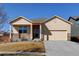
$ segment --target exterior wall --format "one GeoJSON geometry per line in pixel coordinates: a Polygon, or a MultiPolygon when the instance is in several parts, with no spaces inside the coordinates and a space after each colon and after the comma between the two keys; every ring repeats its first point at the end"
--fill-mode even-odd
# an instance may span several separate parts
{"type": "Polygon", "coordinates": [[[30,39],[30,33],[22,33],[21,35],[20,33],[20,38],[26,39],[30,39]]]}
{"type": "Polygon", "coordinates": [[[12,35],[12,39],[17,38],[19,38],[19,33],[13,33],[12,35]]]}
{"type": "Polygon", "coordinates": [[[50,30],[67,30],[68,33],[71,33],[71,25],[57,18],[54,18],[54,19],[46,23],[45,22],[46,27],[50,30]]]}
{"type": "Polygon", "coordinates": [[[13,25],[12,34],[13,32],[12,38],[19,38],[20,35],[20,38],[29,39],[31,39],[30,34],[30,25],[28,26],[27,24],[26,27],[29,27],[28,31],[26,32],[28,33],[20,34],[19,35],[18,30],[19,26],[15,25],[14,27],[13,25]]]}
{"type": "MultiPolygon", "coordinates": [[[[51,35],[51,31],[56,30],[58,30],[63,31],[63,30],[67,32],[67,39],[65,40],[70,40],[70,35],[71,37],[70,33],[71,35],[71,25],[63,21],[58,18],[55,18],[42,25],[43,30],[42,31],[43,35],[44,34],[43,38],[44,36],[44,40],[48,40],[51,35]],[[46,38],[45,39],[45,37],[46,37],[46,38]]],[[[51,39],[52,39],[52,38],[51,37],[51,39]]],[[[64,40],[64,39],[63,38],[63,40],[64,40]]]]}
{"type": "Polygon", "coordinates": [[[31,32],[31,26],[29,26],[33,23],[31,23],[27,20],[26,20],[23,18],[18,18],[18,19],[14,21],[11,23],[12,27],[12,38],[21,38],[28,39],[32,39],[32,38],[31,35],[32,37],[31,32]],[[28,33],[19,34],[18,30],[19,26],[25,26],[29,28],[27,32],[28,33]]]}
{"type": "Polygon", "coordinates": [[[19,34],[18,31],[18,27],[20,26],[15,26],[17,25],[13,26],[12,27],[12,33],[15,34],[19,34]]]}
{"type": "Polygon", "coordinates": [[[68,41],[72,40],[71,39],[71,33],[67,33],[68,37],[68,41]]]}

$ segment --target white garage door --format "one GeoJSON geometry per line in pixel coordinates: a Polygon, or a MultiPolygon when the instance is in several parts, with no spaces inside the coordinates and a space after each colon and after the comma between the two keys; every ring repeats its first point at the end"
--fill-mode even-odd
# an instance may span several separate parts
{"type": "Polygon", "coordinates": [[[50,40],[67,40],[67,31],[62,30],[60,31],[50,31],[51,33],[52,34],[47,36],[46,34],[44,37],[46,41],[47,39],[50,40]]]}

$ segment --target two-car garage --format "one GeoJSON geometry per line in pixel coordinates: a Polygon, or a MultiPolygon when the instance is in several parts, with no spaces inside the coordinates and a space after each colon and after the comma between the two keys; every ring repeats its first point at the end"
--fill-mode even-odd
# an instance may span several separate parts
{"type": "Polygon", "coordinates": [[[55,40],[67,40],[67,31],[63,30],[55,30],[53,31],[54,30],[50,31],[51,33],[51,35],[49,35],[49,40],[52,40],[50,39],[55,40]]]}
{"type": "Polygon", "coordinates": [[[45,27],[48,29],[44,31],[48,33],[44,34],[44,40],[70,40],[71,35],[70,37],[71,33],[71,23],[67,22],[67,21],[62,19],[61,17],[56,16],[52,18],[45,23],[45,27]],[[50,34],[49,35],[49,33],[50,33],[50,34]]]}
{"type": "Polygon", "coordinates": [[[68,35],[67,37],[67,31],[65,30],[51,30],[50,33],[52,34],[48,35],[44,35],[44,39],[47,40],[67,40],[68,35]]]}

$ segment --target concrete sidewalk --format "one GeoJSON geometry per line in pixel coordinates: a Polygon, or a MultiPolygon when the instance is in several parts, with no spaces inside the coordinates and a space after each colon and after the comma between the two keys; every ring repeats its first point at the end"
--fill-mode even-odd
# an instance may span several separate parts
{"type": "Polygon", "coordinates": [[[47,56],[79,56],[79,44],[74,42],[68,41],[45,41],[45,45],[46,53],[47,56]]]}

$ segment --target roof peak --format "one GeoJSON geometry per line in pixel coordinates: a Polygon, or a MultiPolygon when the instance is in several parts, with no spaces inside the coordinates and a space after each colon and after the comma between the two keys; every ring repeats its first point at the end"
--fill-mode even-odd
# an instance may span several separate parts
{"type": "Polygon", "coordinates": [[[71,18],[76,21],[79,21],[79,16],[71,16],[68,18],[71,18]]]}
{"type": "Polygon", "coordinates": [[[15,19],[10,22],[11,23],[17,19],[20,18],[20,17],[25,19],[29,21],[30,22],[37,23],[41,23],[49,21],[51,19],[56,18],[54,17],[59,18],[68,23],[69,23],[71,22],[67,21],[63,18],[57,15],[55,15],[49,18],[50,19],[42,17],[38,18],[28,19],[22,16],[19,16],[15,18],[15,19]],[[33,20],[34,20],[34,21],[33,22],[33,20]],[[36,21],[35,22],[35,20],[36,20],[36,21]]]}
{"type": "Polygon", "coordinates": [[[57,15],[55,15],[53,16],[46,21],[46,22],[52,19],[57,18],[58,18],[70,24],[72,24],[72,23],[59,16],[57,15]]]}
{"type": "Polygon", "coordinates": [[[22,16],[19,16],[15,18],[15,19],[10,22],[11,23],[16,20],[16,19],[21,18],[28,20],[29,22],[33,22],[32,21],[22,16]]]}

